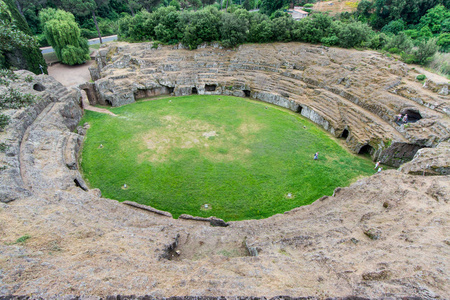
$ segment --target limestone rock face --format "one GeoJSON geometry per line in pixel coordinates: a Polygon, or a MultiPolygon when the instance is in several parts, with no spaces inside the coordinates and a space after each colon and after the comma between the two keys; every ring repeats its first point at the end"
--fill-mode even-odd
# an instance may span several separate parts
{"type": "Polygon", "coordinates": [[[415,155],[413,161],[407,163],[403,165],[400,169],[400,171],[410,174],[423,175],[450,175],[450,143],[446,142],[442,142],[435,148],[424,148],[419,150],[415,155]]]}
{"type": "MultiPolygon", "coordinates": [[[[49,76],[36,76],[31,84],[21,79],[16,83],[24,92],[39,93],[42,99],[34,105],[22,110],[7,112],[14,117],[10,125],[0,135],[0,143],[8,144],[8,151],[0,153],[0,164],[7,166],[0,175],[0,298],[41,299],[117,299],[129,294],[131,299],[145,295],[151,299],[184,295],[197,299],[235,299],[239,296],[256,296],[276,299],[305,296],[309,299],[342,298],[401,298],[450,299],[450,290],[448,274],[450,252],[449,247],[450,185],[448,176],[421,176],[420,172],[438,169],[448,162],[448,143],[441,143],[439,147],[420,150],[408,168],[414,172],[390,170],[359,180],[348,187],[337,188],[332,196],[324,196],[312,204],[264,219],[225,223],[227,228],[192,218],[175,220],[168,214],[158,214],[101,197],[99,189],[90,190],[81,177],[78,167],[77,153],[84,137],[72,131],[81,117],[80,96],[77,91],[70,92],[49,76]]],[[[326,104],[312,101],[307,106],[318,115],[312,116],[336,130],[338,121],[328,117],[318,107],[326,104]]],[[[268,91],[260,97],[287,105],[305,105],[280,94],[272,97],[268,91]]],[[[318,95],[329,95],[329,107],[334,105],[333,100],[347,103],[333,93],[321,90],[318,95]]],[[[207,86],[198,86],[198,92],[206,93],[216,81],[209,81],[207,86]]],[[[348,125],[349,139],[359,140],[352,133],[358,129],[348,125]]],[[[396,77],[404,73],[404,69],[391,66],[396,77]]],[[[364,119],[379,120],[379,115],[369,114],[364,119]]],[[[424,109],[423,118],[433,115],[434,111],[424,109]]],[[[384,123],[367,123],[383,130],[384,123]]],[[[449,129],[436,120],[444,132],[449,129]]],[[[349,111],[362,109],[348,105],[349,111]]],[[[423,140],[423,145],[436,143],[423,140]]],[[[21,78],[28,73],[19,73],[21,78]]]]}
{"type": "Polygon", "coordinates": [[[256,99],[290,109],[318,124],[335,136],[344,138],[350,150],[355,153],[368,153],[375,159],[396,167],[412,159],[417,150],[423,147],[433,147],[450,137],[449,127],[450,103],[448,93],[448,81],[427,80],[423,85],[415,79],[418,72],[405,64],[376,52],[321,47],[296,43],[261,45],[243,45],[232,51],[211,46],[191,51],[163,45],[154,50],[151,43],[134,44],[116,43],[98,53],[96,66],[91,69],[92,77],[95,81],[97,103],[119,106],[133,102],[138,99],[163,94],[183,95],[196,94],[231,95],[256,99]],[[404,124],[394,122],[397,114],[408,114],[410,123],[404,124]]]}
{"type": "MultiPolygon", "coordinates": [[[[50,151],[43,158],[45,166],[36,166],[33,176],[24,173],[30,171],[23,168],[24,162],[28,160],[32,163],[37,163],[39,159],[33,155],[35,148],[44,149],[50,148],[49,142],[58,146],[53,157],[61,157],[60,152],[63,151],[74,129],[80,120],[82,113],[76,92],[70,92],[60,83],[47,75],[36,75],[28,71],[19,71],[15,73],[20,77],[17,81],[11,82],[11,87],[26,93],[38,96],[35,104],[26,108],[6,111],[11,117],[10,123],[4,132],[0,133],[0,142],[6,145],[6,153],[0,153],[0,162],[3,169],[0,173],[0,202],[9,202],[18,198],[31,195],[30,184],[29,180],[34,180],[45,189],[54,184],[60,184],[66,180],[54,179],[45,181],[41,179],[45,177],[41,172],[47,172],[47,174],[59,174],[64,177],[68,174],[61,174],[61,165],[57,164],[49,165],[50,151]],[[58,117],[60,121],[58,128],[48,132],[37,126],[47,126],[48,118],[58,117]],[[23,79],[28,75],[34,79],[30,82],[23,79]]],[[[74,156],[70,163],[74,169],[74,156]]],[[[75,175],[82,180],[79,174],[75,175]]]]}

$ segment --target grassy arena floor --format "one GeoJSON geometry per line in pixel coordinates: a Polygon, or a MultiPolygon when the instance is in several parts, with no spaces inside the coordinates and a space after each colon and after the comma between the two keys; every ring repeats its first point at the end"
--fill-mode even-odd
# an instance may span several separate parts
{"type": "Polygon", "coordinates": [[[263,218],[311,203],[323,195],[330,195],[337,186],[346,186],[356,178],[373,174],[373,164],[369,159],[351,154],[320,128],[292,112],[262,103],[233,97],[196,95],[184,97],[168,98],[146,101],[111,109],[118,117],[87,111],[80,124],[87,122],[91,125],[85,141],[81,164],[84,175],[91,188],[100,188],[104,197],[120,200],[130,200],[170,212],[176,217],[183,213],[206,217],[213,215],[228,221],[263,218]],[[320,152],[319,160],[313,161],[314,152],[320,152]],[[208,204],[208,209],[204,209],[203,204],[208,204]],[[121,188],[127,183],[128,189],[121,188]]]}

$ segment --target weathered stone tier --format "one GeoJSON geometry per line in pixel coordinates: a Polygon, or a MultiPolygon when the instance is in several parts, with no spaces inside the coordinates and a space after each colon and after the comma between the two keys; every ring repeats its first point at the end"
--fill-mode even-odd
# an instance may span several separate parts
{"type": "MultiPolygon", "coordinates": [[[[31,83],[24,80],[28,72],[20,72],[20,80],[14,84],[23,91],[40,95],[41,99],[34,105],[25,109],[7,112],[13,121],[0,136],[0,142],[8,146],[5,153],[0,152],[0,181],[0,299],[123,299],[128,298],[163,299],[173,296],[191,296],[182,299],[291,299],[280,295],[318,299],[333,297],[363,298],[450,299],[450,288],[448,284],[450,193],[449,177],[440,175],[448,171],[449,143],[442,143],[434,149],[424,149],[400,171],[390,170],[359,180],[349,187],[336,189],[333,196],[324,196],[312,204],[262,220],[228,222],[227,227],[213,227],[217,218],[206,222],[191,217],[177,220],[101,197],[100,191],[87,189],[81,179],[77,164],[77,156],[82,136],[72,131],[81,118],[80,93],[68,91],[53,79],[45,75],[35,76],[31,83]]],[[[331,99],[338,96],[329,91],[320,91],[318,95],[329,93],[331,99]]],[[[350,109],[365,111],[360,105],[350,109]]]]}
{"type": "Polygon", "coordinates": [[[449,126],[450,104],[448,93],[449,83],[429,80],[423,85],[415,79],[418,72],[405,64],[376,52],[321,47],[297,43],[260,45],[243,45],[235,50],[227,50],[216,47],[206,47],[192,51],[166,46],[153,49],[151,43],[135,44],[118,43],[100,50],[96,59],[97,63],[90,71],[95,83],[90,86],[90,103],[117,106],[134,102],[138,99],[163,94],[183,95],[196,94],[221,94],[252,98],[284,107],[296,112],[318,124],[335,136],[344,138],[350,150],[355,153],[369,152],[374,159],[396,166],[411,159],[419,148],[432,147],[450,138],[449,126]],[[394,118],[400,113],[408,113],[412,122],[405,125],[395,123],[394,118]]]}

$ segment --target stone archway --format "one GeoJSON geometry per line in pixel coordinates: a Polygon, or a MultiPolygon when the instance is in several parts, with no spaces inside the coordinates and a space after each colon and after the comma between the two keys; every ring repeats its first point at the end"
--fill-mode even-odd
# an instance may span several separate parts
{"type": "Polygon", "coordinates": [[[372,155],[372,154],[374,151],[373,147],[368,144],[367,144],[363,146],[362,146],[358,152],[358,154],[367,154],[372,155]]]}
{"type": "MultiPolygon", "coordinates": [[[[87,99],[89,104],[91,105],[95,105],[99,104],[95,87],[94,83],[87,82],[85,83],[78,86],[78,87],[81,91],[85,93],[86,97],[85,99],[87,99]]],[[[87,105],[83,105],[84,107],[87,105]]]]}

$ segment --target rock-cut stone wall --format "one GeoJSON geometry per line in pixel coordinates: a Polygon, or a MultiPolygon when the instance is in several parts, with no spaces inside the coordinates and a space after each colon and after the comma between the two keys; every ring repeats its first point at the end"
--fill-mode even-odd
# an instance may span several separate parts
{"type": "Polygon", "coordinates": [[[119,106],[134,102],[141,98],[169,94],[177,96],[195,94],[231,95],[256,99],[290,109],[318,124],[335,136],[344,139],[349,149],[355,153],[368,153],[375,159],[396,167],[412,159],[419,148],[432,147],[450,138],[449,125],[450,106],[448,92],[449,81],[430,79],[423,84],[414,79],[419,73],[414,68],[377,52],[338,49],[296,43],[261,45],[243,45],[233,50],[220,49],[216,47],[206,47],[192,51],[167,46],[154,49],[151,43],[133,44],[117,43],[100,50],[96,58],[96,65],[90,69],[94,84],[95,97],[91,97],[92,104],[119,106]],[[406,124],[395,122],[395,115],[406,114],[416,117],[406,124]]]}
{"type": "MultiPolygon", "coordinates": [[[[450,287],[448,283],[450,232],[450,192],[449,177],[440,175],[448,171],[449,143],[441,143],[438,147],[420,150],[414,159],[400,170],[387,170],[359,180],[348,187],[337,188],[331,196],[324,196],[313,203],[266,219],[221,223],[217,218],[205,220],[190,216],[174,219],[164,212],[141,208],[137,205],[125,205],[115,200],[102,198],[99,189],[89,189],[82,181],[76,158],[85,130],[74,131],[82,112],[79,93],[69,91],[49,76],[41,75],[28,82],[24,78],[31,73],[19,71],[14,87],[40,96],[40,100],[28,108],[4,112],[12,117],[11,122],[0,135],[0,141],[9,147],[0,154],[0,180],[0,299],[231,299],[365,299],[450,299],[450,287]]],[[[331,120],[313,110],[333,127],[331,120]]]]}

